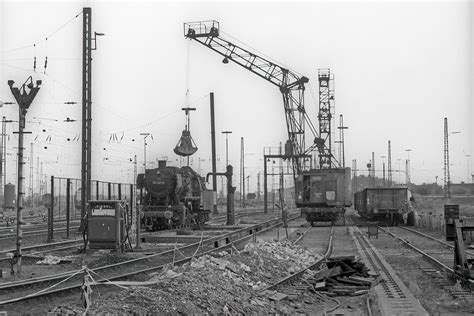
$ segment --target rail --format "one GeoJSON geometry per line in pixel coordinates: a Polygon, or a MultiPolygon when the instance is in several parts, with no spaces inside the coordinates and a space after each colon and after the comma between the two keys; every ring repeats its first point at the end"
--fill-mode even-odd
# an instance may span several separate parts
{"type": "MultiPolygon", "coordinates": [[[[174,264],[179,264],[187,262],[197,257],[217,251],[221,251],[232,246],[236,243],[244,241],[254,237],[256,235],[282,225],[282,219],[276,218],[252,226],[239,229],[235,231],[216,236],[194,243],[177,248],[181,251],[189,248],[198,247],[196,251],[205,245],[213,247],[212,249],[174,261],[174,264]],[[216,243],[223,240],[226,242],[223,246],[215,247],[216,243]],[[231,239],[237,236],[237,239],[231,239]]],[[[117,275],[97,279],[98,284],[105,284],[111,280],[115,280],[133,276],[140,274],[158,270],[171,263],[169,262],[156,266],[149,266],[149,260],[152,258],[161,257],[174,253],[175,249],[174,249],[150,255],[92,269],[89,271],[97,272],[133,263],[134,264],[141,261],[148,262],[146,268],[138,269],[134,271],[117,275]]],[[[6,283],[0,285],[0,290],[4,291],[11,290],[15,288],[55,281],[65,282],[66,280],[75,276],[80,276],[83,270],[74,270],[52,276],[46,276],[25,280],[6,283]]],[[[19,297],[6,300],[0,302],[0,306],[19,302],[35,298],[79,288],[83,284],[79,281],[74,284],[55,289],[45,290],[19,297]]],[[[300,217],[299,215],[288,218],[294,220],[300,217]]]]}
{"type": "MultiPolygon", "coordinates": [[[[453,245],[429,235],[423,233],[419,231],[405,227],[400,227],[402,226],[398,227],[401,228],[422,236],[438,242],[452,249],[454,249],[454,247],[453,245]]],[[[474,252],[468,251],[466,249],[465,253],[474,256],[474,252]]]]}

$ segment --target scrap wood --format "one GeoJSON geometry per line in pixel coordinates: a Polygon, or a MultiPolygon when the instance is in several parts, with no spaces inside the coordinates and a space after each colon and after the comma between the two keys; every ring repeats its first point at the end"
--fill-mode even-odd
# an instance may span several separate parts
{"type": "Polygon", "coordinates": [[[329,261],[349,261],[353,262],[357,260],[356,256],[352,255],[347,255],[349,256],[344,256],[332,257],[327,260],[329,261]]]}
{"type": "Polygon", "coordinates": [[[358,282],[369,285],[371,285],[375,282],[374,281],[367,278],[360,277],[356,276],[348,276],[347,279],[358,282]]]}
{"type": "Polygon", "coordinates": [[[370,284],[368,284],[364,283],[349,279],[350,278],[344,277],[336,277],[336,280],[339,282],[350,284],[353,284],[361,286],[370,286],[370,284]]]}
{"type": "Polygon", "coordinates": [[[340,285],[336,285],[331,288],[333,289],[345,289],[358,290],[367,289],[367,287],[365,286],[356,286],[340,285]]]}
{"type": "Polygon", "coordinates": [[[330,268],[330,273],[328,277],[331,277],[329,278],[340,275],[342,272],[340,267],[335,267],[331,269],[330,268]]]}
{"type": "Polygon", "coordinates": [[[354,292],[349,295],[351,296],[357,296],[367,294],[369,293],[369,290],[361,290],[354,292]]]}
{"type": "Polygon", "coordinates": [[[283,293],[277,292],[275,293],[271,296],[267,297],[271,300],[275,301],[279,301],[284,299],[288,297],[288,295],[283,293]]]}

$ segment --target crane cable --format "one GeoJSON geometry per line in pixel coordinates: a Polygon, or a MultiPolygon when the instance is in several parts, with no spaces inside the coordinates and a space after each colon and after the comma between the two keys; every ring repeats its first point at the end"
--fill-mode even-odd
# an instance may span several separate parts
{"type": "Polygon", "coordinates": [[[187,51],[186,71],[185,91],[185,96],[184,105],[188,107],[191,105],[189,103],[190,99],[189,93],[190,85],[190,73],[191,63],[190,59],[191,53],[191,40],[188,40],[187,51]]]}

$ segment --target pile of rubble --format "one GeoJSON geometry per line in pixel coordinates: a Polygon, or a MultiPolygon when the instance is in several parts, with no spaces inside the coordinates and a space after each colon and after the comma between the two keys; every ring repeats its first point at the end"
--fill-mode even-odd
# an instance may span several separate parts
{"type": "Polygon", "coordinates": [[[377,275],[370,272],[367,267],[354,256],[346,256],[344,257],[334,257],[325,262],[325,264],[317,271],[313,272],[307,271],[312,274],[308,277],[307,281],[314,290],[323,292],[329,296],[339,296],[343,295],[354,296],[367,294],[369,290],[378,280],[377,275]]]}
{"type": "Polygon", "coordinates": [[[249,314],[266,312],[285,313],[291,313],[293,310],[289,301],[283,304],[277,303],[266,297],[262,297],[257,294],[260,290],[282,278],[302,269],[321,257],[287,241],[274,241],[260,242],[248,245],[241,251],[233,250],[231,254],[224,251],[212,256],[206,255],[195,259],[179,267],[171,266],[159,273],[152,274],[146,286],[136,286],[111,294],[107,298],[93,299],[91,312],[98,313],[131,313],[135,314],[158,313],[184,313],[188,314],[201,313],[217,314],[224,313],[240,313],[249,314]]]}

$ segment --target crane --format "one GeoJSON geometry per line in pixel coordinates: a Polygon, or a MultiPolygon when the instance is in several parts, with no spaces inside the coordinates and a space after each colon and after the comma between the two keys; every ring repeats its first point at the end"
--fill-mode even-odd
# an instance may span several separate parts
{"type": "Polygon", "coordinates": [[[310,81],[307,77],[298,75],[294,72],[231,42],[220,36],[219,22],[214,20],[184,23],[184,36],[201,44],[211,49],[224,57],[223,63],[227,64],[230,60],[278,87],[282,95],[288,136],[288,140],[285,145],[285,155],[293,161],[293,173],[295,177],[303,172],[308,167],[304,158],[317,150],[320,158],[320,168],[338,168],[339,164],[326,145],[324,139],[319,136],[305,109],[304,98],[305,84],[310,81]],[[306,149],[305,144],[305,131],[306,127],[310,130],[313,137],[312,144],[306,149]]]}

